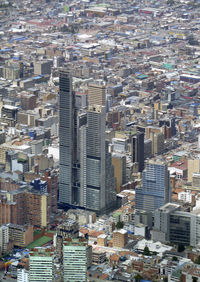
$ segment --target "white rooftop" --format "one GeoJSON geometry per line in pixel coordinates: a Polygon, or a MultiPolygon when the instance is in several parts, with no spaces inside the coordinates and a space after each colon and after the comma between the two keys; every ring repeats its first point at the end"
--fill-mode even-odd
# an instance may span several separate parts
{"type": "Polygon", "coordinates": [[[154,252],[158,253],[159,256],[163,256],[164,252],[169,251],[173,248],[170,246],[165,245],[158,241],[159,242],[153,242],[152,240],[148,240],[144,239],[140,241],[139,241],[135,247],[135,248],[141,250],[145,250],[143,249],[147,246],[148,247],[150,252],[154,252]]]}
{"type": "Polygon", "coordinates": [[[122,229],[118,230],[114,230],[113,233],[116,232],[114,233],[118,232],[122,234],[126,234],[128,232],[126,230],[122,229]]]}
{"type": "Polygon", "coordinates": [[[103,234],[101,234],[97,237],[100,238],[104,239],[107,238],[107,235],[103,234]]]}

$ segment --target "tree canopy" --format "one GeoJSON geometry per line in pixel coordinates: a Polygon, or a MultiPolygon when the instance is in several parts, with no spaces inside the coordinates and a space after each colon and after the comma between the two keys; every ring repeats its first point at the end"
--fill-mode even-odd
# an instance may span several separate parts
{"type": "Polygon", "coordinates": [[[151,255],[150,254],[150,251],[148,247],[149,246],[145,246],[144,251],[143,249],[143,254],[147,256],[151,255]]]}
{"type": "Polygon", "coordinates": [[[118,223],[117,221],[116,228],[118,229],[122,229],[124,225],[124,223],[120,221],[118,223]]]}

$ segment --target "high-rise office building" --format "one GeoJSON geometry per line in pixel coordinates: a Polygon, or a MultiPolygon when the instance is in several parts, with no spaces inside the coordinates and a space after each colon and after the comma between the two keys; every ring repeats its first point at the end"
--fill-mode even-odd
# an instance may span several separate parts
{"type": "Polygon", "coordinates": [[[54,254],[53,249],[42,248],[38,248],[30,252],[29,257],[29,278],[31,282],[34,281],[38,281],[36,282],[43,281],[50,282],[54,281],[54,261],[53,263],[54,254]]]}
{"type": "Polygon", "coordinates": [[[105,109],[99,106],[94,107],[90,107],[87,114],[88,121],[87,134],[87,193],[86,197],[87,207],[91,206],[93,210],[94,208],[99,210],[105,207],[106,195],[106,187],[105,180],[106,182],[105,167],[105,160],[106,156],[105,151],[105,109]]]}
{"type": "Polygon", "coordinates": [[[60,91],[60,125],[59,129],[60,139],[60,169],[59,192],[59,202],[62,204],[81,207],[99,212],[105,212],[108,207],[110,208],[115,202],[115,186],[114,170],[112,164],[111,155],[108,151],[108,144],[105,138],[105,107],[97,105],[90,106],[88,110],[84,112],[80,110],[78,111],[75,106],[75,95],[72,89],[72,80],[71,76],[65,69],[60,72],[60,81],[59,85],[60,91]]]}
{"type": "Polygon", "coordinates": [[[171,198],[171,192],[169,178],[169,174],[167,166],[167,164],[158,160],[159,161],[155,161],[151,160],[146,165],[146,167],[142,174],[142,186],[136,188],[136,194],[135,205],[136,209],[146,210],[147,211],[152,212],[166,203],[170,202],[171,198]]]}
{"type": "Polygon", "coordinates": [[[121,186],[126,183],[126,156],[124,154],[114,153],[112,155],[112,163],[114,167],[114,172],[116,180],[116,187],[117,193],[120,193],[121,191],[121,186]]]}
{"type": "Polygon", "coordinates": [[[63,250],[63,270],[64,274],[63,275],[64,281],[69,282],[76,281],[80,281],[82,282],[87,281],[87,274],[88,248],[88,244],[86,239],[67,239],[64,241],[63,250]]]}
{"type": "Polygon", "coordinates": [[[105,85],[101,84],[97,84],[93,83],[88,85],[88,104],[89,106],[93,105],[97,105],[104,106],[106,105],[106,89],[105,85]]]}
{"type": "Polygon", "coordinates": [[[59,120],[60,124],[59,126],[60,148],[60,168],[59,191],[59,202],[67,204],[73,204],[74,197],[73,190],[73,173],[72,173],[75,161],[75,152],[74,147],[76,146],[75,125],[74,118],[75,120],[75,96],[72,90],[72,79],[70,74],[65,70],[61,70],[59,76],[59,93],[60,97],[59,106],[59,120]]]}
{"type": "Polygon", "coordinates": [[[152,141],[152,154],[154,155],[162,153],[164,150],[164,135],[161,133],[152,133],[151,132],[150,137],[152,141]]]}
{"type": "Polygon", "coordinates": [[[181,206],[173,203],[168,203],[154,211],[154,227],[152,233],[152,239],[156,241],[158,240],[161,242],[165,242],[163,243],[169,242],[170,232],[169,227],[170,219],[170,215],[175,212],[175,211],[180,210],[181,206]]]}
{"type": "Polygon", "coordinates": [[[99,212],[100,211],[105,212],[107,207],[112,204],[115,200],[115,186],[114,169],[112,165],[111,155],[108,151],[108,143],[105,139],[105,107],[96,105],[88,107],[90,108],[87,111],[87,125],[83,120],[82,123],[80,117],[84,118],[84,114],[79,115],[78,143],[78,158],[80,161],[80,198],[79,202],[80,206],[99,212]]]}
{"type": "Polygon", "coordinates": [[[161,207],[155,211],[154,222],[154,227],[152,232],[152,236],[153,240],[163,242],[163,243],[170,242],[176,244],[180,244],[194,246],[198,246],[200,242],[200,216],[199,209],[191,212],[187,212],[181,211],[181,206],[173,203],[168,203],[161,207]]]}
{"type": "Polygon", "coordinates": [[[136,134],[132,136],[131,140],[131,144],[132,162],[134,163],[138,163],[138,171],[141,172],[143,171],[144,167],[144,132],[137,132],[136,134]]]}

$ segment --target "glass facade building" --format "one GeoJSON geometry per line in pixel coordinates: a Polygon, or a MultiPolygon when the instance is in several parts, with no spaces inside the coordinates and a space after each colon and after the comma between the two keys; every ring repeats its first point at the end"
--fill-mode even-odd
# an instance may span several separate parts
{"type": "Polygon", "coordinates": [[[164,243],[168,242],[176,244],[181,244],[186,246],[190,245],[191,246],[198,246],[200,243],[200,214],[198,209],[190,212],[181,211],[181,206],[173,203],[168,203],[156,210],[154,214],[154,227],[152,231],[152,239],[155,241],[159,241],[164,243]]]}
{"type": "Polygon", "coordinates": [[[136,190],[136,194],[135,205],[136,209],[143,210],[150,212],[153,212],[160,207],[166,203],[170,202],[171,198],[171,192],[169,179],[169,175],[168,171],[167,164],[164,163],[159,161],[149,161],[147,164],[145,169],[142,174],[142,187],[137,187],[136,190]]]}
{"type": "Polygon", "coordinates": [[[141,172],[143,171],[144,167],[144,133],[142,132],[138,132],[134,135],[133,136],[131,142],[132,155],[132,159],[133,163],[138,163],[138,171],[141,172]]]}
{"type": "Polygon", "coordinates": [[[97,105],[91,106],[86,111],[80,110],[78,111],[75,106],[75,95],[72,89],[72,77],[67,71],[63,70],[60,73],[59,91],[60,97],[59,111],[60,109],[60,123],[59,127],[60,143],[60,170],[59,193],[59,202],[63,204],[74,206],[81,207],[98,212],[102,212],[106,211],[107,207],[111,207],[116,201],[114,170],[112,164],[111,155],[108,151],[108,145],[105,138],[105,120],[106,114],[105,107],[97,105]]]}
{"type": "Polygon", "coordinates": [[[177,213],[171,214],[170,217],[170,222],[169,227],[170,229],[169,238],[170,236],[169,241],[176,244],[190,245],[190,241],[191,233],[190,235],[191,229],[191,217],[189,213],[181,214],[177,213]]]}
{"type": "Polygon", "coordinates": [[[60,167],[59,190],[59,201],[63,203],[73,204],[73,199],[74,197],[72,193],[72,184],[73,186],[72,172],[74,160],[74,154],[75,134],[74,124],[75,108],[75,99],[74,94],[72,90],[72,80],[70,75],[66,70],[61,70],[59,76],[59,122],[60,152],[60,167]]]}

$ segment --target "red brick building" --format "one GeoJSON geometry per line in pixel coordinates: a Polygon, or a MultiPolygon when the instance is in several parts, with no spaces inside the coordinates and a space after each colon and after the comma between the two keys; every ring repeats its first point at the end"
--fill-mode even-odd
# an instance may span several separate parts
{"type": "Polygon", "coordinates": [[[17,208],[16,203],[8,201],[7,200],[7,199],[2,196],[0,198],[0,225],[8,223],[11,223],[16,224],[17,222],[17,208]]]}
{"type": "Polygon", "coordinates": [[[58,188],[58,174],[54,171],[52,171],[48,170],[44,172],[44,176],[41,179],[47,182],[47,191],[49,195],[49,201],[50,209],[50,213],[56,213],[57,211],[57,206],[58,188]]]}

